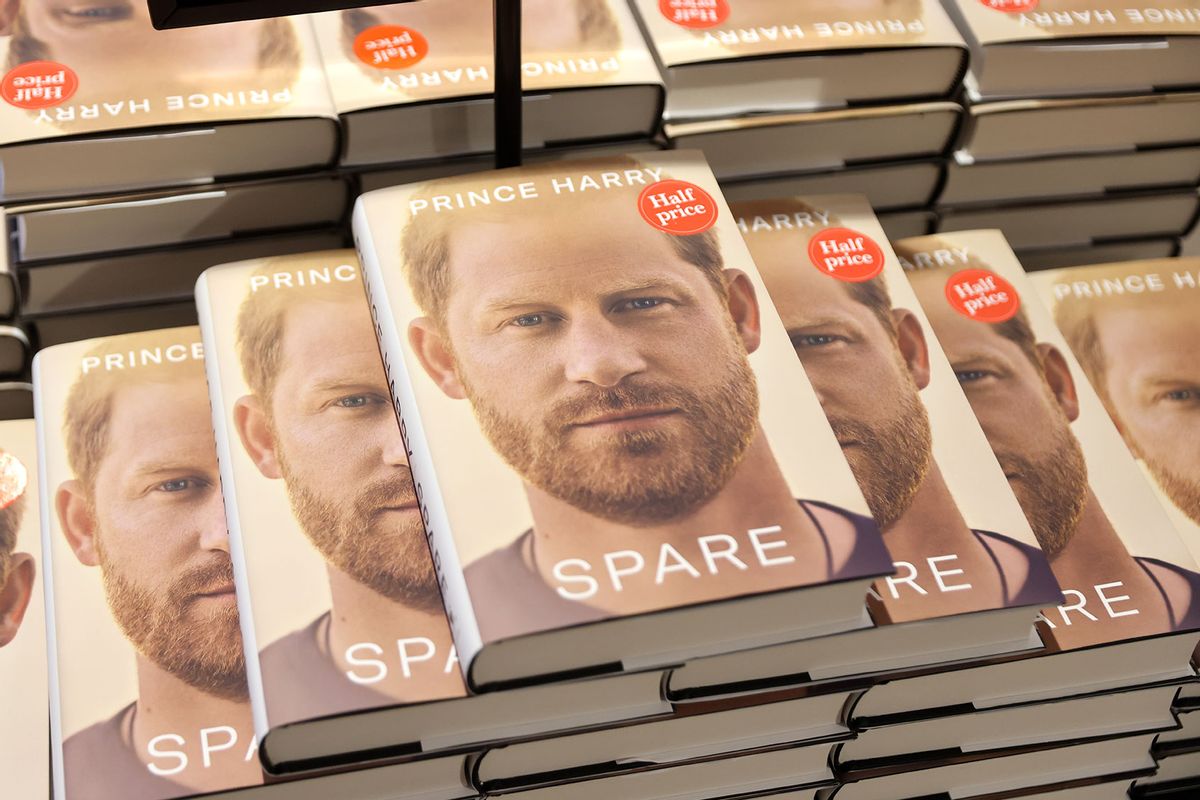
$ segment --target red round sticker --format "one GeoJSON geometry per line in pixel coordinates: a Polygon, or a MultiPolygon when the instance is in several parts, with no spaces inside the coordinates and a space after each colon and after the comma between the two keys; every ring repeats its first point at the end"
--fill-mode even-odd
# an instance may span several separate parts
{"type": "Polygon", "coordinates": [[[960,314],[970,319],[991,323],[1001,323],[1011,319],[1017,314],[1020,306],[1019,295],[1013,286],[1001,276],[984,269],[967,269],[954,274],[946,283],[945,294],[951,306],[960,314]]]}
{"type": "Polygon", "coordinates": [[[863,233],[847,228],[830,228],[811,238],[808,250],[810,261],[823,273],[847,282],[863,282],[878,276],[884,267],[884,255],[879,245],[863,233]]]}
{"type": "Polygon", "coordinates": [[[426,38],[416,30],[404,26],[394,25],[377,25],[366,29],[355,38],[353,48],[359,60],[371,67],[390,70],[407,68],[417,64],[428,54],[429,48],[426,38]]]}
{"type": "Polygon", "coordinates": [[[701,29],[710,28],[720,24],[729,17],[730,9],[728,0],[659,0],[659,9],[664,17],[675,24],[692,29],[701,29]]]}
{"type": "Polygon", "coordinates": [[[14,456],[0,450],[0,509],[7,508],[25,493],[28,480],[28,473],[24,464],[14,456]]]}
{"type": "Polygon", "coordinates": [[[57,105],[71,98],[78,88],[78,77],[72,68],[57,62],[47,61],[34,61],[21,64],[10,70],[0,82],[0,96],[11,105],[26,109],[40,109],[57,105]]]}
{"type": "Polygon", "coordinates": [[[675,235],[691,235],[704,232],[714,226],[717,216],[717,205],[711,196],[699,186],[685,181],[675,180],[664,180],[646,187],[641,193],[638,200],[639,210],[643,219],[660,230],[675,235]]]}
{"type": "Polygon", "coordinates": [[[1040,0],[979,0],[983,5],[994,10],[1007,13],[1016,13],[1032,11],[1038,6],[1040,0]]]}

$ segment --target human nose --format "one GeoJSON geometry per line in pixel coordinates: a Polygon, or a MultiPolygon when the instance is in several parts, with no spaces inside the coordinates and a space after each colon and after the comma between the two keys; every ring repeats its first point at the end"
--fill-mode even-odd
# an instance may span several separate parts
{"type": "Polygon", "coordinates": [[[202,514],[200,540],[201,549],[208,551],[220,551],[228,554],[230,549],[227,522],[223,503],[220,492],[216,490],[206,502],[202,514]]]}
{"type": "Polygon", "coordinates": [[[601,314],[574,318],[567,332],[566,378],[573,382],[586,382],[605,388],[612,388],[629,376],[646,370],[647,364],[640,350],[640,345],[628,331],[624,331],[601,314]]]}
{"type": "Polygon", "coordinates": [[[404,439],[394,414],[389,411],[381,422],[381,456],[386,465],[396,467],[408,467],[408,453],[404,439]]]}

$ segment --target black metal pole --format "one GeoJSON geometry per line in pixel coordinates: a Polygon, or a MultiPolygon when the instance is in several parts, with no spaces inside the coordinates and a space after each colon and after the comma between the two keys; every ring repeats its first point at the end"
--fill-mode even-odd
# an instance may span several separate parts
{"type": "Polygon", "coordinates": [[[493,0],[494,12],[494,108],[496,167],[503,168],[521,165],[522,147],[521,41],[521,0],[493,0]]]}

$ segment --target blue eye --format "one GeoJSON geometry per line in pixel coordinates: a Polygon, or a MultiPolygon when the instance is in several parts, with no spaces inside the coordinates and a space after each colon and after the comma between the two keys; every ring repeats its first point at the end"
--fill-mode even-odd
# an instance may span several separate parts
{"type": "Polygon", "coordinates": [[[1165,396],[1169,400],[1182,402],[1194,399],[1196,398],[1197,394],[1194,390],[1188,389],[1169,391],[1165,396]]]}
{"type": "Polygon", "coordinates": [[[972,383],[983,379],[988,376],[987,372],[980,370],[966,370],[964,371],[956,371],[956,376],[960,384],[972,383]]]}
{"type": "Polygon", "coordinates": [[[369,404],[369,399],[363,395],[355,395],[342,398],[336,401],[336,405],[346,408],[359,408],[369,404]]]}
{"type": "Polygon", "coordinates": [[[512,320],[511,324],[518,327],[531,327],[539,325],[544,321],[543,315],[539,314],[526,314],[518,317],[512,320]]]}
{"type": "Polygon", "coordinates": [[[194,481],[189,478],[182,478],[165,481],[159,484],[157,488],[161,491],[172,493],[181,492],[193,487],[194,481]]]}
{"type": "Polygon", "coordinates": [[[653,308],[661,304],[663,302],[656,298],[637,298],[627,302],[626,306],[632,309],[639,310],[643,310],[653,308]]]}
{"type": "Polygon", "coordinates": [[[794,347],[818,347],[828,345],[838,341],[838,337],[831,335],[815,334],[809,335],[797,335],[790,338],[794,347]]]}

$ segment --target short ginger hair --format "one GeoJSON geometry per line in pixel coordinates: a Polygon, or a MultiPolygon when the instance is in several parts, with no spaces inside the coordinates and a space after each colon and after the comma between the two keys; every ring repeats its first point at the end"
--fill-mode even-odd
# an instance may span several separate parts
{"type": "Polygon", "coordinates": [[[93,489],[96,475],[109,446],[108,431],[111,419],[114,395],[121,389],[149,383],[171,383],[205,377],[204,361],[190,357],[191,350],[200,340],[199,328],[191,326],[120,335],[100,339],[82,358],[97,357],[103,364],[107,356],[142,354],[182,345],[188,348],[189,355],[179,362],[162,359],[162,363],[142,364],[128,368],[111,370],[96,368],[80,372],[69,391],[64,409],[63,430],[69,465],[75,477],[83,482],[90,496],[93,489]]]}
{"type": "MultiPolygon", "coordinates": [[[[586,205],[594,195],[586,193],[546,196],[497,205],[493,204],[438,213],[428,212],[411,216],[403,231],[401,249],[404,272],[417,305],[444,331],[446,307],[452,288],[449,266],[449,237],[457,227],[482,220],[501,222],[536,215],[539,207],[569,203],[586,205]]],[[[617,171],[642,168],[642,164],[630,156],[615,159],[583,160],[533,165],[521,168],[520,172],[506,171],[460,176],[432,181],[423,185],[410,199],[428,199],[438,194],[469,190],[480,191],[507,184],[516,178],[525,181],[552,176],[577,178],[600,170],[617,171]]],[[[724,261],[715,227],[697,234],[681,235],[662,233],[680,259],[699,268],[723,300],[728,298],[724,274],[724,261]]],[[[602,190],[605,197],[622,192],[632,195],[629,206],[635,209],[640,186],[602,190]]]]}

